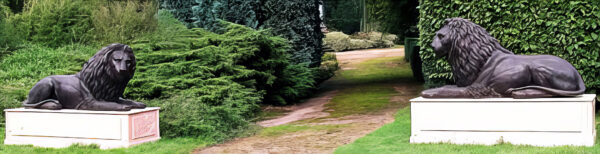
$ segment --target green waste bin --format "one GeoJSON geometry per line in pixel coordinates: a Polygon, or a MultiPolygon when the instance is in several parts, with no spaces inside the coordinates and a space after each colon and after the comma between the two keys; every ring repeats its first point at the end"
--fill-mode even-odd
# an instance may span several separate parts
{"type": "Polygon", "coordinates": [[[422,62],[419,53],[420,47],[418,44],[419,38],[410,37],[406,37],[405,40],[405,61],[409,62],[413,73],[413,77],[419,81],[424,81],[423,75],[422,72],[422,62]]]}
{"type": "Polygon", "coordinates": [[[414,53],[415,47],[419,46],[418,45],[418,39],[420,38],[406,37],[404,41],[405,46],[405,61],[410,62],[411,56],[412,58],[412,53],[414,53]]]}

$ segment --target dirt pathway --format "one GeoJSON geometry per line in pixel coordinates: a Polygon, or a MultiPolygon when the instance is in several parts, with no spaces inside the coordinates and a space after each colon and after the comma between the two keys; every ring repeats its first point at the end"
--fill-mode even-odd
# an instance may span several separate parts
{"type": "MultiPolygon", "coordinates": [[[[390,105],[385,108],[377,112],[368,114],[357,114],[334,118],[328,118],[329,114],[325,105],[343,89],[348,88],[353,88],[357,84],[347,84],[336,81],[329,80],[321,85],[321,92],[317,96],[297,105],[284,107],[272,107],[281,110],[286,110],[290,112],[280,117],[274,119],[263,121],[256,123],[262,126],[275,131],[282,131],[282,133],[271,135],[260,132],[254,136],[244,138],[240,138],[221,144],[197,150],[193,153],[331,153],[339,146],[350,143],[357,139],[394,120],[393,114],[400,108],[408,105],[408,100],[418,94],[421,88],[414,88],[419,84],[405,83],[393,83],[388,85],[395,89],[396,93],[389,99],[390,105]],[[286,127],[278,128],[274,126],[284,125],[286,127]],[[293,130],[296,128],[303,128],[300,130],[293,130]]],[[[366,50],[342,52],[336,53],[342,71],[352,69],[355,64],[371,59],[385,57],[396,57],[405,55],[403,49],[392,49],[366,50]]]]}

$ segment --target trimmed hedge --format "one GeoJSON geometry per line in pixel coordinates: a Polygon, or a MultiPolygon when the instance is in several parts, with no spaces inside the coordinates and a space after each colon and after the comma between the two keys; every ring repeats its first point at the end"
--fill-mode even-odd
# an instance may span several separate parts
{"type": "Polygon", "coordinates": [[[336,52],[351,50],[363,49],[376,48],[388,48],[394,46],[394,41],[398,39],[397,35],[389,34],[385,35],[385,34],[378,32],[371,32],[365,33],[361,32],[351,35],[347,35],[341,32],[329,32],[323,40],[324,46],[328,46],[336,52]]]}
{"type": "Polygon", "coordinates": [[[445,60],[436,58],[430,45],[435,32],[442,27],[446,18],[459,17],[468,19],[482,26],[506,48],[516,54],[546,54],[558,56],[572,63],[582,75],[589,92],[597,92],[600,87],[600,34],[600,1],[584,1],[580,0],[574,1],[559,0],[551,1],[522,1],[511,2],[495,0],[489,1],[442,1],[420,0],[420,21],[418,26],[420,30],[421,57],[423,61],[423,71],[427,87],[433,87],[452,82],[451,68],[445,60]]]}

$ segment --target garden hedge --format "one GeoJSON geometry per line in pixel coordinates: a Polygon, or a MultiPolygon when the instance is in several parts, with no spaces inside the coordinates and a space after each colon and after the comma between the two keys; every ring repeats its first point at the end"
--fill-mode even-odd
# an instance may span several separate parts
{"type": "Polygon", "coordinates": [[[274,34],[285,38],[291,41],[293,48],[290,52],[292,53],[292,62],[297,64],[302,63],[308,63],[314,67],[319,66],[323,54],[322,47],[322,41],[323,35],[320,30],[320,25],[321,21],[318,10],[319,0],[298,0],[294,1],[276,0],[161,0],[161,8],[168,10],[177,18],[189,27],[195,27],[204,28],[218,33],[223,30],[218,21],[223,20],[247,26],[256,29],[271,29],[274,34]]]}
{"type": "Polygon", "coordinates": [[[482,26],[506,48],[516,54],[525,54],[529,55],[546,54],[558,56],[572,63],[582,75],[589,92],[597,92],[600,86],[600,1],[582,1],[552,0],[528,1],[524,0],[512,1],[491,0],[487,1],[464,1],[456,0],[452,1],[446,0],[440,1],[420,0],[420,21],[418,26],[420,30],[421,57],[423,61],[423,71],[427,87],[433,87],[452,82],[452,76],[451,69],[446,60],[435,57],[433,50],[430,45],[435,32],[442,27],[446,18],[459,17],[468,19],[482,26]]]}

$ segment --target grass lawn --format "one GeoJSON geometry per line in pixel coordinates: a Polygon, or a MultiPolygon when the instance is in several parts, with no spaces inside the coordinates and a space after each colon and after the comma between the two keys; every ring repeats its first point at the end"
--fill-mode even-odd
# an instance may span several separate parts
{"type": "MultiPolygon", "coordinates": [[[[332,118],[341,117],[354,114],[366,114],[379,111],[384,108],[389,107],[390,103],[390,98],[397,93],[391,85],[401,83],[413,83],[417,81],[412,78],[412,72],[410,68],[410,65],[405,62],[403,57],[386,57],[373,59],[349,66],[350,68],[354,68],[356,69],[343,70],[339,71],[337,75],[333,78],[334,82],[337,82],[341,85],[339,91],[326,106],[329,110],[330,116],[327,118],[332,118]]],[[[415,84],[415,88],[420,88],[419,84],[415,84]]]]}
{"type": "Polygon", "coordinates": [[[122,148],[106,150],[102,150],[93,145],[73,145],[67,148],[44,148],[34,147],[30,145],[25,146],[19,145],[20,146],[12,145],[4,145],[5,130],[2,126],[0,129],[0,153],[13,153],[17,154],[20,153],[24,154],[35,153],[79,153],[84,154],[107,153],[113,154],[116,153],[163,153],[167,154],[176,153],[189,153],[195,149],[201,147],[209,145],[214,143],[214,142],[204,139],[183,138],[165,139],[163,138],[156,142],[146,143],[128,148],[122,148]]]}
{"type": "MultiPolygon", "coordinates": [[[[410,130],[410,108],[408,107],[398,111],[395,116],[395,120],[393,123],[387,124],[375,131],[361,138],[350,144],[338,147],[334,153],[418,153],[494,153],[575,153],[600,153],[600,144],[597,142],[595,146],[591,147],[576,147],[572,146],[550,147],[516,146],[518,145],[502,144],[490,146],[478,145],[464,145],[442,144],[409,144],[410,130]]],[[[599,118],[597,114],[597,119],[599,118]]]]}
{"type": "Polygon", "coordinates": [[[312,131],[310,130],[319,131],[323,130],[332,131],[336,131],[340,129],[344,129],[344,128],[349,126],[349,124],[324,125],[315,125],[313,126],[303,125],[283,124],[285,125],[281,125],[272,127],[268,127],[263,129],[257,134],[258,136],[269,137],[274,137],[282,135],[288,133],[304,131],[312,131]]]}

